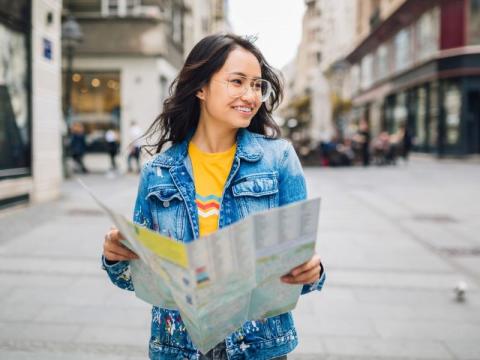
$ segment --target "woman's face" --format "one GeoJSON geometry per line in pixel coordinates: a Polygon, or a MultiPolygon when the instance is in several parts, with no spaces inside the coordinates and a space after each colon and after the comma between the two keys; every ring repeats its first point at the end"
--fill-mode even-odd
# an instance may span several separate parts
{"type": "Polygon", "coordinates": [[[224,128],[233,129],[244,128],[248,127],[252,119],[257,112],[261,105],[261,100],[255,90],[255,86],[250,87],[254,80],[261,78],[261,68],[259,63],[255,56],[250,52],[242,48],[236,48],[230,52],[222,68],[212,76],[211,81],[200,90],[197,95],[201,102],[201,112],[200,119],[224,128]],[[243,92],[240,90],[245,85],[248,90],[243,95],[237,96],[234,94],[243,92]]]}

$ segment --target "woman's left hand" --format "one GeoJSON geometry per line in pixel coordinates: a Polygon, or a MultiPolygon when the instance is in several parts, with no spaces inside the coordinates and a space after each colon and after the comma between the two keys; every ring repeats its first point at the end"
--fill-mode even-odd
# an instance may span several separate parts
{"type": "Polygon", "coordinates": [[[314,254],[314,256],[308,261],[300,265],[293,269],[287,274],[281,277],[281,279],[284,283],[293,284],[309,284],[314,282],[318,280],[320,276],[320,271],[322,267],[321,263],[320,258],[318,254],[314,254]]]}

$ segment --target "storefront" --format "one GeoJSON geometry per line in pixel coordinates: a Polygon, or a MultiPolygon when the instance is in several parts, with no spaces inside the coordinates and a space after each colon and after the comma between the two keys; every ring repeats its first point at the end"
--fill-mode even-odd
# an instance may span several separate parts
{"type": "Polygon", "coordinates": [[[61,137],[63,121],[61,112],[60,31],[61,0],[18,0],[14,1],[0,0],[0,209],[24,203],[40,202],[58,198],[62,180],[61,155],[61,137]]]}
{"type": "Polygon", "coordinates": [[[348,56],[352,66],[352,75],[358,86],[353,101],[358,119],[362,117],[369,121],[373,136],[377,136],[379,131],[386,131],[391,134],[395,134],[401,126],[406,125],[414,141],[414,150],[442,155],[464,155],[480,153],[480,0],[456,0],[445,2],[431,0],[421,3],[409,0],[401,7],[348,56]],[[380,116],[371,116],[377,112],[371,110],[381,103],[380,116]],[[400,25],[395,19],[401,17],[404,21],[404,25],[400,25]]]}
{"type": "Polygon", "coordinates": [[[72,76],[71,112],[69,120],[70,124],[77,122],[84,124],[88,152],[107,152],[105,134],[107,130],[114,129],[121,132],[121,123],[120,72],[112,70],[107,71],[75,71],[72,76]]]}
{"type": "Polygon", "coordinates": [[[372,103],[368,103],[362,107],[357,108],[357,118],[364,118],[368,120],[374,137],[381,131],[386,131],[391,134],[396,133],[403,124],[407,125],[414,140],[414,150],[422,152],[456,155],[475,154],[480,154],[480,76],[472,76],[470,77],[456,77],[436,80],[419,84],[387,95],[383,100],[379,129],[371,114],[372,103]]]}
{"type": "Polygon", "coordinates": [[[0,6],[0,121],[0,180],[10,178],[29,176],[31,172],[31,78],[30,55],[29,50],[30,46],[30,2],[26,0],[19,0],[14,2],[10,2],[10,6],[0,6]]]}

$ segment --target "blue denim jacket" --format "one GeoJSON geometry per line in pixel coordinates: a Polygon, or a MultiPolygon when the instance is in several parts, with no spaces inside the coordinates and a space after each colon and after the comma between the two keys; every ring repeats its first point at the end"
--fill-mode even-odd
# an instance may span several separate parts
{"type": "MultiPolygon", "coordinates": [[[[306,185],[302,169],[296,153],[290,143],[281,139],[272,139],[240,129],[237,135],[237,148],[231,170],[225,185],[219,216],[219,228],[225,227],[252,213],[306,199],[306,185]]],[[[145,165],[142,171],[134,213],[134,222],[187,243],[199,237],[199,226],[191,164],[188,154],[189,137],[182,142],[174,145],[166,151],[157,155],[145,165]]],[[[284,355],[293,350],[298,343],[297,336],[291,313],[287,313],[257,321],[249,321],[225,339],[228,359],[268,359],[284,355]]],[[[150,359],[199,359],[200,354],[193,344],[177,311],[160,308],[154,306],[152,310],[151,335],[149,346],[150,359]]],[[[129,261],[123,261],[108,265],[103,258],[103,266],[113,283],[123,289],[134,290],[130,276],[129,261]]],[[[303,287],[302,294],[321,289],[325,280],[323,270],[320,279],[314,283],[303,287]]]]}

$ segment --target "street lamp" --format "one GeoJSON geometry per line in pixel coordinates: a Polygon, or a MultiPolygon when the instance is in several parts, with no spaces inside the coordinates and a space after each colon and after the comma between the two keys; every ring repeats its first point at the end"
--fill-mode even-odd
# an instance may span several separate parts
{"type": "Polygon", "coordinates": [[[69,16],[66,21],[63,22],[62,27],[62,44],[66,52],[67,66],[66,70],[65,85],[65,93],[64,114],[66,122],[67,127],[68,127],[71,114],[71,100],[72,78],[72,74],[73,58],[76,46],[81,42],[83,38],[83,34],[79,25],[72,15],[69,16]]]}
{"type": "Polygon", "coordinates": [[[65,81],[65,100],[63,106],[63,111],[65,122],[65,129],[62,141],[63,147],[63,169],[65,177],[69,177],[69,173],[67,169],[67,160],[66,162],[67,155],[68,139],[70,132],[70,123],[72,111],[71,106],[72,75],[73,58],[76,46],[83,40],[83,34],[79,25],[72,15],[69,15],[67,19],[62,24],[62,45],[65,51],[67,62],[65,81]]]}

